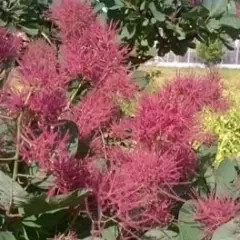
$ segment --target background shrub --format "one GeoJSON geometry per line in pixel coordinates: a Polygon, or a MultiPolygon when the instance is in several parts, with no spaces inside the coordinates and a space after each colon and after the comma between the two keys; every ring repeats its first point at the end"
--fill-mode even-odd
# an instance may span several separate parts
{"type": "Polygon", "coordinates": [[[196,50],[197,54],[207,66],[215,65],[216,64],[220,63],[223,57],[224,53],[224,47],[222,43],[219,39],[215,39],[217,40],[210,41],[207,43],[198,43],[197,46],[196,50]]]}

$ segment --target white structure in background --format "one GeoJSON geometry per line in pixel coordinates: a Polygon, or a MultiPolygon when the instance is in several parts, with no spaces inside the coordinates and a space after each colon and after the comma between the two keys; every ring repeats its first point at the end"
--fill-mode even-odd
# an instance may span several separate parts
{"type": "MultiPolygon", "coordinates": [[[[177,56],[173,53],[171,52],[167,54],[163,57],[156,57],[145,64],[148,65],[158,66],[175,67],[189,67],[193,66],[198,67],[204,67],[204,65],[201,60],[196,54],[196,51],[193,49],[189,49],[185,55],[183,56],[177,56]]],[[[218,66],[220,67],[231,68],[240,68],[240,41],[236,39],[235,44],[235,48],[233,51],[227,50],[225,50],[225,54],[222,61],[218,66]]]]}

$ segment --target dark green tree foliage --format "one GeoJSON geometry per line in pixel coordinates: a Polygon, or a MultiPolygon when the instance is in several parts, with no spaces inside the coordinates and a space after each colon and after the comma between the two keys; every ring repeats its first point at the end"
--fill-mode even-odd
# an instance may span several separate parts
{"type": "Polygon", "coordinates": [[[42,33],[48,33],[49,26],[49,22],[44,19],[43,12],[51,1],[52,0],[0,0],[0,26],[6,26],[11,27],[18,28],[22,30],[31,36],[35,36],[42,33]]]}
{"type": "Polygon", "coordinates": [[[156,55],[163,56],[171,50],[178,55],[182,55],[186,52],[188,48],[195,48],[194,39],[206,43],[211,39],[215,39],[219,37],[223,44],[231,49],[231,39],[235,39],[239,36],[240,28],[240,20],[236,14],[236,3],[232,0],[202,0],[197,2],[188,0],[100,0],[96,2],[95,10],[98,11],[105,7],[105,13],[108,19],[119,22],[121,40],[129,44],[131,48],[131,55],[130,60],[135,63],[140,63],[145,61],[156,55]]]}

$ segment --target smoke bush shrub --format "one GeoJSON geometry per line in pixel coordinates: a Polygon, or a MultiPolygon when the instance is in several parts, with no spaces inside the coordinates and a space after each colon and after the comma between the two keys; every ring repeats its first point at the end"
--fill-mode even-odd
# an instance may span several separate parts
{"type": "MultiPolygon", "coordinates": [[[[34,202],[46,201],[45,208],[60,202],[66,209],[66,203],[70,210],[66,213],[65,228],[55,235],[56,239],[74,239],[77,232],[76,219],[83,215],[88,217],[92,223],[89,233],[93,238],[101,235],[108,224],[118,224],[119,239],[136,238],[146,231],[158,226],[165,227],[173,221],[176,204],[182,201],[182,196],[173,190],[192,178],[198,166],[197,157],[191,145],[199,130],[199,120],[196,114],[206,106],[215,111],[225,110],[225,100],[222,95],[222,87],[217,73],[213,71],[203,76],[189,75],[178,75],[153,95],[143,94],[136,105],[134,117],[124,116],[120,107],[121,101],[135,96],[137,88],[132,80],[128,69],[123,63],[128,49],[117,42],[114,24],[108,26],[101,22],[86,2],[71,0],[59,0],[52,4],[47,14],[59,29],[57,46],[52,46],[41,39],[33,40],[21,56],[14,55],[17,59],[17,70],[20,74],[19,84],[23,87],[17,89],[6,83],[1,93],[2,120],[10,119],[16,122],[16,130],[12,140],[16,146],[13,157],[9,157],[6,149],[2,154],[3,161],[13,161],[12,180],[15,184],[24,177],[25,181],[21,182],[27,191],[27,198],[22,206],[25,212],[19,217],[24,221],[34,202]],[[76,202],[75,190],[88,189],[90,194],[76,202]],[[73,223],[68,224],[69,217],[73,223]],[[33,165],[38,169],[33,171],[33,165]],[[36,187],[42,189],[36,191],[36,187]]],[[[17,49],[15,43],[10,41],[9,51],[2,58],[8,57],[13,48],[17,49]]],[[[20,210],[11,206],[7,215],[20,210]]],[[[54,237],[55,228],[46,237],[54,237]]],[[[41,214],[35,209],[34,215],[41,214]]],[[[21,231],[15,234],[25,234],[21,231]]]]}

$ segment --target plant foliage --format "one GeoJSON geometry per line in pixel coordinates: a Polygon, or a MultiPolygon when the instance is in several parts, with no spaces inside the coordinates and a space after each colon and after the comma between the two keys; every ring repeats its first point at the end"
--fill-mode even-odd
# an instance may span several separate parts
{"type": "MultiPolygon", "coordinates": [[[[88,3],[74,0],[55,0],[44,14],[56,25],[57,33],[52,33],[56,41],[44,38],[31,39],[27,45],[23,46],[22,41],[13,29],[0,28],[0,67],[3,72],[0,96],[0,214],[0,239],[38,240],[115,239],[170,239],[175,240],[216,238],[220,235],[233,239],[238,235],[235,222],[240,209],[239,200],[239,162],[235,159],[223,160],[217,169],[214,165],[217,147],[214,141],[202,141],[196,150],[191,145],[201,135],[198,116],[202,109],[207,108],[214,112],[223,112],[227,109],[219,74],[214,69],[202,76],[190,75],[178,75],[152,94],[142,90],[149,84],[149,76],[141,72],[131,73],[129,68],[124,64],[128,54],[128,48],[120,44],[116,39],[117,33],[115,25],[104,23],[88,3]],[[122,103],[130,103],[125,109],[122,103]]],[[[157,20],[161,22],[161,17],[151,3],[150,8],[157,20]]],[[[214,16],[219,11],[211,10],[214,16]]]]}
{"type": "Polygon", "coordinates": [[[231,49],[230,40],[238,38],[240,26],[240,20],[237,16],[236,5],[234,0],[199,0],[195,1],[189,0],[162,0],[158,1],[152,0],[138,0],[134,1],[126,0],[100,0],[96,2],[96,11],[104,9],[103,15],[110,20],[115,20],[119,22],[120,32],[120,38],[131,46],[132,51],[130,56],[130,60],[135,63],[143,62],[149,59],[153,56],[163,56],[171,50],[178,55],[182,55],[186,52],[188,48],[195,48],[194,42],[197,40],[206,44],[210,39],[214,40],[220,37],[220,41],[227,47],[231,49]]]}

